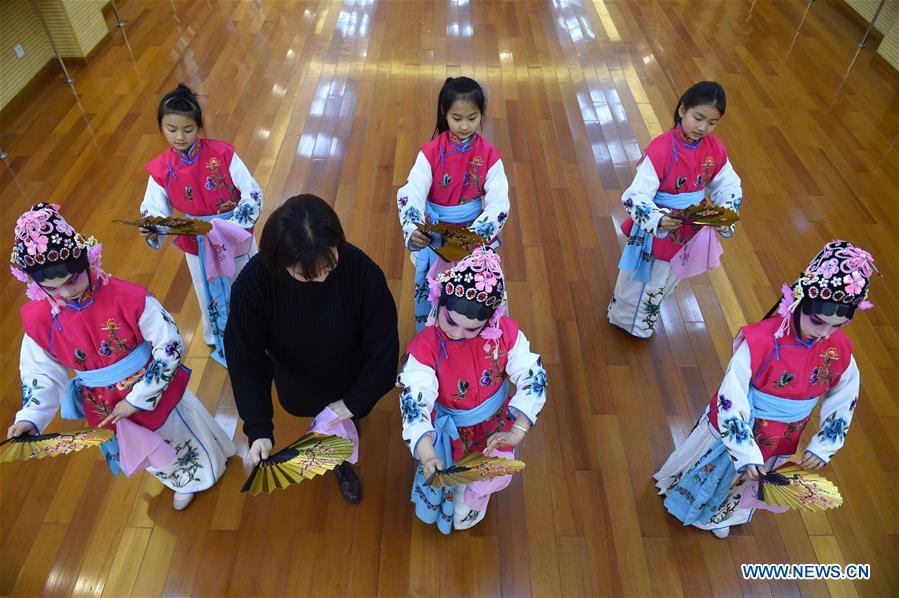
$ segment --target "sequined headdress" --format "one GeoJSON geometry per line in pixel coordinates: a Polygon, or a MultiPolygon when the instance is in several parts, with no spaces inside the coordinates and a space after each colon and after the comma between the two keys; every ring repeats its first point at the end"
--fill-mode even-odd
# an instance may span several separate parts
{"type": "Polygon", "coordinates": [[[784,319],[774,336],[780,338],[788,331],[793,315],[803,299],[822,301],[847,306],[853,311],[857,309],[866,310],[874,306],[867,300],[870,278],[876,270],[871,254],[845,241],[835,240],[826,244],[791,287],[782,285],[783,296],[777,312],[784,319]]]}

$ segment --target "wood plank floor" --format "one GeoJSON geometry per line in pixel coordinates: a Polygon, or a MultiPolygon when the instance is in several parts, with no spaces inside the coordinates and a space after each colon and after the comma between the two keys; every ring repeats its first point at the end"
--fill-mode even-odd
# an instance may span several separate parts
{"type": "MultiPolygon", "coordinates": [[[[413,464],[403,443],[395,392],[388,395],[366,421],[361,467],[366,499],[356,508],[343,503],[330,477],[257,499],[238,493],[249,467],[234,458],[222,482],[181,513],[172,512],[170,494],[149,475],[112,480],[96,452],[0,467],[0,595],[496,595],[887,596],[899,593],[899,395],[893,386],[899,377],[899,254],[895,232],[899,227],[899,75],[869,49],[854,54],[863,29],[836,1],[805,2],[732,0],[484,2],[130,0],[120,6],[130,49],[118,30],[86,67],[72,68],[78,97],[57,77],[30,105],[0,124],[0,146],[10,154],[0,172],[0,230],[9,244],[15,217],[32,201],[58,201],[73,224],[103,241],[108,271],[148,286],[174,314],[190,347],[191,387],[246,451],[226,371],[213,362],[197,333],[199,314],[185,262],[175,247],[153,254],[133,231],[110,222],[136,213],[147,179],[141,166],[165,147],[154,120],[158,97],[182,80],[201,92],[210,137],[232,141],[265,191],[266,214],[289,195],[311,191],[333,202],[351,238],[384,268],[399,307],[402,343],[412,338],[412,271],[402,244],[393,198],[433,126],[435,97],[445,77],[466,74],[484,83],[490,98],[484,132],[504,155],[513,203],[503,248],[514,313],[549,367],[550,399],[543,417],[522,447],[527,469],[492,503],[485,521],[470,532],[445,537],[415,520],[408,498],[413,464]],[[847,499],[839,510],[815,515],[759,513],[724,542],[666,516],[649,477],[687,433],[721,378],[736,328],[761,316],[819,247],[830,238],[850,239],[873,252],[885,277],[873,283],[874,310],[860,314],[849,330],[862,374],[862,395],[847,445],[826,471],[847,499]],[[605,314],[623,241],[616,228],[624,216],[619,199],[648,140],[668,127],[679,92],[699,79],[718,79],[727,89],[730,107],[718,130],[745,185],[744,219],[718,270],[688,281],[663,307],[661,331],[648,343],[634,340],[607,325],[605,314]],[[751,562],[870,563],[870,581],[743,581],[738,565],[751,562]]],[[[17,365],[23,287],[7,275],[1,284],[2,421],[9,422],[19,405],[17,365]]],[[[308,423],[277,414],[280,439],[300,434],[308,423]]]]}

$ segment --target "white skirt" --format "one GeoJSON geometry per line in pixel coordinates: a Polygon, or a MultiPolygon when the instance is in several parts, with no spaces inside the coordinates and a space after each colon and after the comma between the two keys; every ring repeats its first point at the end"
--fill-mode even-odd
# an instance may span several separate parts
{"type": "Polygon", "coordinates": [[[169,488],[179,493],[195,493],[208,489],[217,482],[224,472],[228,458],[236,454],[235,445],[201,402],[189,389],[185,389],[183,396],[161,427],[156,430],[166,443],[176,450],[176,459],[169,467],[159,469],[148,466],[147,470],[169,488]]]}

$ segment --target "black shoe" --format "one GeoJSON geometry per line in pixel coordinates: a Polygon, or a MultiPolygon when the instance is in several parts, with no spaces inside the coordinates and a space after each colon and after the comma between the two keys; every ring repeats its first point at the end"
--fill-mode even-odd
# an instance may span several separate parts
{"type": "Polygon", "coordinates": [[[343,498],[350,504],[358,504],[362,498],[362,493],[361,482],[351,466],[347,461],[334,468],[334,472],[343,498]]]}

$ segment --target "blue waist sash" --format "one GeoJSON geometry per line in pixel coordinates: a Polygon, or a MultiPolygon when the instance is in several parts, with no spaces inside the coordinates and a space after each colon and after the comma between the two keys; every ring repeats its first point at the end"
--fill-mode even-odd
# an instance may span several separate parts
{"type": "MultiPolygon", "coordinates": [[[[641,282],[648,282],[651,278],[651,270],[654,259],[652,253],[654,235],[640,228],[635,221],[619,262],[618,267],[621,270],[633,271],[632,279],[641,282]]],[[[658,192],[654,197],[654,201],[658,206],[670,209],[683,209],[701,202],[705,197],[705,190],[677,194],[658,192]]]]}
{"type": "MultiPolygon", "coordinates": [[[[481,405],[468,410],[449,409],[435,402],[435,415],[434,426],[436,437],[433,443],[436,455],[447,469],[453,464],[451,441],[459,438],[458,428],[475,425],[488,419],[502,408],[507,398],[509,388],[508,381],[504,381],[501,387],[481,405]]],[[[447,534],[452,530],[454,506],[452,488],[435,489],[426,485],[422,467],[419,463],[413,482],[411,499],[415,506],[416,516],[422,521],[429,524],[437,523],[438,527],[442,533],[447,534]]]]}
{"type": "MultiPolygon", "coordinates": [[[[115,363],[105,367],[92,370],[75,370],[75,377],[70,379],[63,394],[61,405],[61,417],[65,419],[83,419],[85,415],[83,406],[82,387],[94,388],[109,386],[119,382],[133,375],[142,369],[148,362],[152,354],[149,342],[145,341],[136,347],[126,356],[115,363]]],[[[115,437],[99,445],[113,475],[118,475],[121,470],[119,464],[119,447],[117,441],[115,437]]]]}
{"type": "MultiPolygon", "coordinates": [[[[230,286],[224,277],[216,277],[211,283],[206,276],[204,239],[202,235],[197,235],[198,255],[201,271],[210,326],[214,337],[215,349],[210,356],[223,366],[227,368],[224,346],[224,334],[229,312],[230,298],[230,286]]],[[[195,216],[186,214],[186,216],[209,222],[216,219],[229,220],[235,211],[231,211],[219,214],[203,216],[195,216]]]]}

